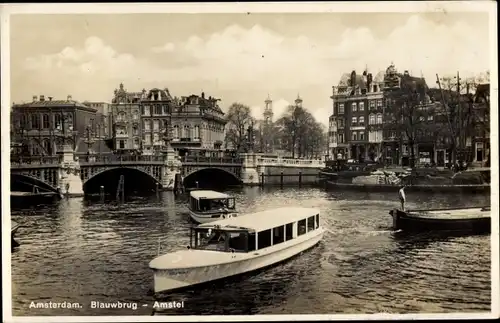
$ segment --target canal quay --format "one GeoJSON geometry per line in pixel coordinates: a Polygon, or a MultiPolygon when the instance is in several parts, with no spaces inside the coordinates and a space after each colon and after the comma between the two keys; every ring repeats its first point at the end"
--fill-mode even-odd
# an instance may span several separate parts
{"type": "MultiPolygon", "coordinates": [[[[210,286],[176,293],[157,299],[152,294],[152,275],[147,263],[157,255],[159,238],[162,253],[186,247],[189,243],[189,229],[192,225],[187,208],[187,196],[164,192],[141,197],[128,196],[123,203],[112,200],[103,202],[98,198],[86,197],[63,199],[49,204],[12,210],[12,220],[22,225],[15,238],[21,245],[12,251],[12,303],[14,316],[39,315],[61,316],[70,315],[156,315],[181,314],[185,315],[304,314],[335,313],[339,314],[394,313],[419,313],[486,312],[491,310],[490,235],[446,237],[425,234],[407,235],[392,230],[392,219],[387,212],[400,204],[396,193],[339,191],[333,192],[311,187],[242,187],[224,191],[235,196],[238,209],[249,212],[293,205],[320,208],[322,216],[321,221],[327,232],[318,246],[282,264],[262,272],[210,286]],[[73,302],[81,304],[81,308],[54,308],[50,309],[30,308],[30,302],[73,302]],[[92,301],[110,303],[117,302],[138,304],[137,308],[111,309],[92,309],[92,301]],[[153,310],[154,300],[184,302],[184,307],[157,312],[153,310]]],[[[490,196],[480,194],[469,196],[407,193],[408,208],[461,207],[490,204],[490,196]]]]}

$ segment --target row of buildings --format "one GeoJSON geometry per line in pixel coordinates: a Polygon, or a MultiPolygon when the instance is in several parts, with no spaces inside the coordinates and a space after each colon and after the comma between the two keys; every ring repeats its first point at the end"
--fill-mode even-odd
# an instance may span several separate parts
{"type": "Polygon", "coordinates": [[[76,102],[70,95],[64,100],[55,100],[51,97],[34,96],[31,102],[13,105],[11,111],[11,140],[13,144],[13,154],[29,156],[50,156],[61,150],[63,144],[70,144],[74,150],[80,153],[117,153],[124,152],[142,154],[150,154],[161,153],[167,149],[167,142],[182,155],[188,150],[207,154],[221,152],[224,139],[224,127],[226,123],[223,112],[218,104],[220,100],[204,94],[185,96],[179,98],[171,96],[168,89],[154,89],[137,92],[128,92],[121,83],[119,88],[114,91],[114,96],[110,103],[102,102],[76,102]]]}
{"type": "MultiPolygon", "coordinates": [[[[409,165],[412,145],[417,164],[435,164],[443,167],[451,158],[453,148],[450,132],[448,112],[443,105],[443,91],[450,97],[450,89],[432,89],[428,87],[424,78],[411,76],[408,72],[399,73],[392,63],[385,71],[380,72],[374,76],[366,71],[360,75],[353,71],[342,76],[337,86],[332,87],[333,112],[329,119],[329,159],[352,159],[358,161],[382,161],[386,164],[399,165],[409,165]],[[415,107],[406,107],[404,100],[398,99],[408,94],[407,88],[413,93],[418,93],[419,100],[415,107]]],[[[489,156],[489,84],[479,84],[474,93],[458,94],[469,108],[464,114],[474,115],[467,124],[462,122],[460,127],[469,128],[460,132],[461,139],[458,140],[458,159],[474,163],[484,163],[489,156]]]]}

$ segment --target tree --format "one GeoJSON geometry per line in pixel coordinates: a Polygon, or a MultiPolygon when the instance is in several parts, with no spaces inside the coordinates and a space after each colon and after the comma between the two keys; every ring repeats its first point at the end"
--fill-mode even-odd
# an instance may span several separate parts
{"type": "Polygon", "coordinates": [[[426,93],[427,87],[423,79],[414,78],[405,73],[401,78],[400,86],[395,88],[388,89],[386,93],[390,108],[387,114],[390,117],[385,127],[400,134],[400,148],[405,140],[410,148],[410,167],[414,169],[416,160],[415,153],[415,147],[418,142],[420,134],[428,131],[427,115],[432,112],[430,111],[426,101],[426,93]]]}
{"type": "Polygon", "coordinates": [[[276,122],[281,130],[280,133],[281,141],[284,146],[283,148],[291,153],[294,159],[297,154],[297,157],[311,157],[317,156],[324,150],[326,139],[326,133],[323,126],[316,121],[310,112],[299,106],[290,105],[287,109],[283,116],[276,122]]]}
{"type": "Polygon", "coordinates": [[[238,103],[233,103],[226,114],[226,133],[225,140],[226,144],[230,145],[239,152],[243,151],[247,147],[248,141],[247,134],[248,128],[254,124],[254,120],[251,114],[250,109],[248,106],[238,103]]]}

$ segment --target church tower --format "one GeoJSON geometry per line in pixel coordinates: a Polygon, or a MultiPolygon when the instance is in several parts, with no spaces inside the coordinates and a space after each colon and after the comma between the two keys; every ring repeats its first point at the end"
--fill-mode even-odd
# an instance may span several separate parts
{"type": "Polygon", "coordinates": [[[303,100],[301,99],[299,94],[298,93],[297,98],[295,101],[295,105],[298,107],[301,107],[302,109],[302,104],[303,100]]]}
{"type": "Polygon", "coordinates": [[[272,101],[268,95],[267,99],[265,101],[265,109],[263,115],[265,124],[272,124],[273,120],[273,116],[272,101]]]}

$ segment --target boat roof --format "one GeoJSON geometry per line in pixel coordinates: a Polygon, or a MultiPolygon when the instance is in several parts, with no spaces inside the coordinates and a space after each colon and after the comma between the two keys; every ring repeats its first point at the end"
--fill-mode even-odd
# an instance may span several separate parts
{"type": "Polygon", "coordinates": [[[315,208],[297,207],[284,207],[282,208],[277,208],[250,214],[247,214],[236,217],[232,217],[228,219],[219,220],[199,225],[197,228],[206,228],[215,229],[215,225],[219,227],[217,229],[235,230],[241,229],[258,232],[301,220],[320,213],[320,210],[315,208]]]}
{"type": "Polygon", "coordinates": [[[196,199],[222,199],[231,197],[232,196],[223,193],[211,190],[196,190],[190,192],[190,196],[196,199]]]}

